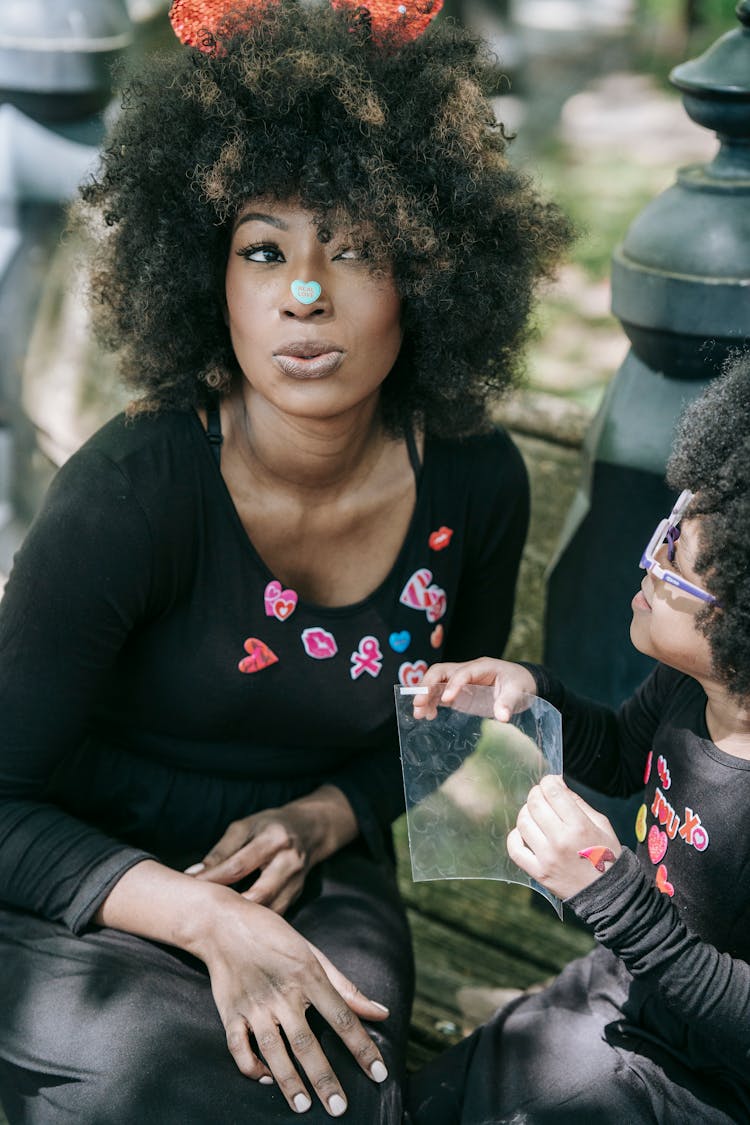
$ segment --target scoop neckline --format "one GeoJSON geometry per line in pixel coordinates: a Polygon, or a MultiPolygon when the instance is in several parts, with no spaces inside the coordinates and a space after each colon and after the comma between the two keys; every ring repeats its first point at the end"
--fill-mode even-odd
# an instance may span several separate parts
{"type": "MultiPolygon", "coordinates": [[[[365,609],[380,599],[396,579],[406,557],[424,498],[424,480],[429,458],[429,440],[425,438],[422,460],[419,472],[414,472],[416,491],[413,509],[404,538],[394,561],[386,576],[370,594],[355,602],[339,606],[327,606],[308,600],[298,593],[298,606],[318,616],[340,617],[348,616],[365,609]]],[[[284,580],[270,569],[254,545],[243,524],[207,438],[207,432],[196,409],[192,407],[191,414],[203,447],[203,458],[207,457],[210,463],[211,479],[215,481],[223,504],[227,509],[234,528],[256,568],[268,582],[277,581],[285,585],[284,580]]]]}

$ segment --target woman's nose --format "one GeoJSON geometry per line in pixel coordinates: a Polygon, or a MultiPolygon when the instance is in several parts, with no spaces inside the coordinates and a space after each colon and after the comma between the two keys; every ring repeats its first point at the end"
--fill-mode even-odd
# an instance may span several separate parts
{"type": "Polygon", "coordinates": [[[332,304],[330,296],[326,291],[323,284],[314,279],[306,280],[298,278],[291,281],[288,289],[283,295],[281,310],[284,316],[299,319],[319,318],[331,312],[332,304]]]}

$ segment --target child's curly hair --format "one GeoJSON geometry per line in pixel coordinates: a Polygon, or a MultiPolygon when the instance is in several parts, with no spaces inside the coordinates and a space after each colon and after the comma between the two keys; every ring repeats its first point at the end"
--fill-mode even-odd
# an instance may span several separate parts
{"type": "Polygon", "coordinates": [[[698,616],[698,626],[709,640],[716,676],[736,697],[749,698],[750,690],[750,351],[744,351],[729,359],[724,375],[715,381],[687,408],[680,421],[667,471],[669,484],[676,489],[690,488],[695,494],[687,515],[701,517],[700,550],[695,566],[720,604],[706,607],[698,616]]]}
{"type": "Polygon", "coordinates": [[[315,215],[322,236],[333,222],[366,228],[373,268],[388,262],[403,300],[404,346],[383,388],[384,424],[397,433],[412,419],[433,433],[458,436],[484,427],[489,397],[516,380],[536,282],[549,274],[570,238],[570,226],[554,206],[543,202],[505,156],[506,140],[481,90],[492,72],[475,37],[450,25],[434,26],[418,40],[404,44],[374,43],[361,16],[280,0],[239,32],[229,17],[207,53],[191,48],[153,59],[128,86],[97,177],[83,188],[79,216],[87,226],[100,214],[109,230],[98,231],[91,282],[100,339],[121,352],[122,374],[142,395],[138,409],[183,408],[204,403],[208,386],[226,392],[236,367],[223,314],[224,277],[231,221],[250,198],[297,199],[315,215]]]}

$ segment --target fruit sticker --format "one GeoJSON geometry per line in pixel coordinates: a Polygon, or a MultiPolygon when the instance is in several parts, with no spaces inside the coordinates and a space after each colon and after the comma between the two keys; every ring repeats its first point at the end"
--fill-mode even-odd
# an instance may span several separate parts
{"type": "Polygon", "coordinates": [[[640,844],[646,839],[647,825],[647,806],[643,803],[638,810],[635,822],[635,832],[636,838],[640,844]]]}
{"type": "Polygon", "coordinates": [[[321,627],[305,628],[301,635],[303,645],[307,654],[314,659],[320,660],[332,658],[338,651],[337,643],[333,635],[321,627]]]}
{"type": "Polygon", "coordinates": [[[356,680],[365,672],[374,677],[378,676],[382,667],[382,653],[377,639],[373,636],[367,635],[361,639],[357,650],[351,654],[352,665],[350,670],[351,680],[356,680]]]}
{"type": "Polygon", "coordinates": [[[246,639],[243,646],[248,655],[240,660],[238,667],[240,672],[250,674],[260,671],[279,661],[277,656],[263,641],[256,638],[251,637],[246,639]]]}

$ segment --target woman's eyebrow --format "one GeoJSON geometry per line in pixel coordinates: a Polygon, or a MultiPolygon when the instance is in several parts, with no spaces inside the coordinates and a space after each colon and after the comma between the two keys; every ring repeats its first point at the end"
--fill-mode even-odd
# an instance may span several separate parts
{"type": "Polygon", "coordinates": [[[276,216],[258,212],[247,212],[238,218],[235,224],[235,231],[244,223],[253,221],[265,223],[283,231],[288,231],[288,225],[281,219],[276,216]]]}

